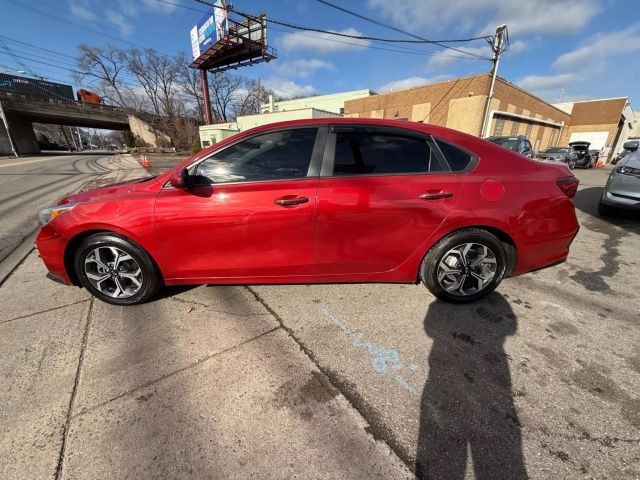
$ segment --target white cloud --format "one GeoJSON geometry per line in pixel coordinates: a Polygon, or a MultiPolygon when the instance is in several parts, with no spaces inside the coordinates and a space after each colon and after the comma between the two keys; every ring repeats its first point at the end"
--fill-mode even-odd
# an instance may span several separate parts
{"type": "MultiPolygon", "coordinates": [[[[341,51],[362,49],[371,43],[365,40],[360,40],[332,35],[327,33],[307,32],[303,33],[295,32],[282,35],[280,39],[283,50],[313,50],[322,53],[329,53],[341,51]]],[[[348,28],[336,32],[349,35],[362,36],[361,32],[353,28],[348,28]]]]}
{"type": "MultiPolygon", "coordinates": [[[[427,63],[427,68],[432,69],[440,69],[449,67],[458,62],[466,58],[477,58],[472,56],[463,54],[463,53],[450,50],[441,50],[438,54],[431,57],[427,63]]],[[[488,44],[480,47],[455,47],[457,49],[470,54],[479,56],[490,59],[492,55],[492,49],[488,44]]]]}
{"type": "Polygon", "coordinates": [[[277,62],[273,64],[274,68],[281,74],[285,76],[305,78],[319,70],[336,70],[333,64],[324,60],[314,59],[299,59],[281,63],[277,62]]]}
{"type": "Polygon", "coordinates": [[[311,85],[301,85],[289,80],[274,78],[263,80],[263,84],[268,88],[274,91],[276,95],[282,98],[289,98],[307,96],[315,94],[316,92],[315,88],[311,85]]]}
{"type": "Polygon", "coordinates": [[[119,29],[121,34],[127,36],[132,32],[132,26],[127,17],[120,13],[112,10],[107,10],[105,16],[106,20],[110,23],[115,26],[119,29]]]}
{"type": "Polygon", "coordinates": [[[93,21],[97,19],[96,15],[86,3],[82,2],[72,3],[74,2],[69,2],[70,12],[72,16],[80,20],[85,21],[93,21]]]}
{"type": "Polygon", "coordinates": [[[433,83],[445,80],[452,77],[449,75],[438,75],[438,76],[427,78],[418,76],[414,76],[389,82],[383,85],[378,89],[380,92],[393,91],[411,88],[417,86],[433,83]]]}
{"type": "MultiPolygon", "coordinates": [[[[437,55],[433,55],[427,63],[427,69],[440,69],[447,68],[458,62],[467,58],[476,58],[459,52],[448,49],[439,51],[437,55]]],[[[473,47],[455,46],[457,50],[490,59],[493,55],[491,46],[487,44],[480,47],[473,47]]],[[[528,44],[523,41],[519,40],[511,43],[509,48],[508,53],[520,53],[528,48],[528,44]]]]}
{"type": "Polygon", "coordinates": [[[581,30],[600,10],[599,0],[547,0],[525,1],[485,0],[448,0],[444,2],[437,0],[407,0],[392,2],[388,0],[368,0],[369,9],[378,13],[377,18],[390,19],[396,25],[418,34],[422,31],[431,31],[446,32],[448,37],[454,36],[450,32],[477,32],[477,25],[486,25],[480,30],[485,33],[493,33],[498,25],[505,23],[513,34],[570,34],[581,30]]]}
{"type": "Polygon", "coordinates": [[[546,76],[537,76],[535,75],[527,76],[516,82],[521,88],[535,92],[538,91],[551,90],[565,88],[569,85],[576,82],[579,78],[578,75],[571,73],[565,73],[567,74],[562,74],[546,76]]]}
{"type": "Polygon", "coordinates": [[[565,71],[574,69],[587,67],[592,68],[601,66],[607,62],[611,57],[624,55],[635,52],[640,51],[640,35],[638,32],[639,23],[624,30],[605,34],[599,34],[586,41],[584,46],[570,52],[560,55],[554,63],[553,67],[559,70],[565,71]]]}

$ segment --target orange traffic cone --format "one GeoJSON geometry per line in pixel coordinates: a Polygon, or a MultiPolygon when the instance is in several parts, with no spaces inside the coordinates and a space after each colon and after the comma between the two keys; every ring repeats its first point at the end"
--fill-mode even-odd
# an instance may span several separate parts
{"type": "Polygon", "coordinates": [[[142,167],[147,168],[151,166],[150,162],[149,162],[145,153],[142,153],[140,157],[140,163],[142,167]]]}

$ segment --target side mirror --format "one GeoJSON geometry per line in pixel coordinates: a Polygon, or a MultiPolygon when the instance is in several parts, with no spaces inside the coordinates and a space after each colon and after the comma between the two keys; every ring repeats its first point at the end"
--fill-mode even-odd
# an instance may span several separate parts
{"type": "Polygon", "coordinates": [[[169,182],[174,188],[179,189],[186,189],[190,188],[193,184],[193,177],[189,173],[187,168],[175,171],[170,177],[169,182]]]}
{"type": "Polygon", "coordinates": [[[636,140],[632,140],[624,143],[623,148],[630,151],[634,151],[637,150],[640,144],[640,141],[636,140]]]}

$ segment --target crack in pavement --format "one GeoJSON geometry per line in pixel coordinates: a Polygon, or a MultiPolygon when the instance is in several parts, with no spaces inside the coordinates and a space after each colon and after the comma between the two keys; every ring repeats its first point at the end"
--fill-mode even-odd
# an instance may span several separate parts
{"type": "Polygon", "coordinates": [[[75,378],[67,411],[65,422],[63,426],[62,438],[62,442],[56,467],[54,479],[58,480],[61,478],[63,469],[64,457],[66,449],[67,440],[72,418],[72,414],[76,399],[80,380],[80,377],[84,360],[91,321],[91,315],[93,307],[94,299],[92,296],[87,315],[85,328],[83,334],[80,353],[75,378]]]}
{"type": "Polygon", "coordinates": [[[91,301],[93,297],[92,298],[79,301],[51,308],[12,318],[0,321],[0,325],[18,320],[24,319],[40,314],[65,308],[71,306],[91,301]]]}
{"type": "Polygon", "coordinates": [[[156,378],[145,383],[134,387],[98,404],[92,406],[83,410],[72,416],[72,418],[79,417],[103,407],[117,400],[131,395],[138,391],[167,379],[185,371],[198,366],[214,358],[234,350],[274,332],[282,327],[277,326],[237,344],[222,350],[205,356],[185,366],[156,378]]]}
{"type": "Polygon", "coordinates": [[[392,430],[385,425],[383,421],[379,419],[373,410],[363,397],[347,382],[341,379],[338,374],[327,368],[322,367],[312,351],[295,334],[292,329],[286,326],[281,316],[250,286],[244,286],[254,296],[255,300],[264,306],[271,315],[276,319],[280,326],[323,375],[326,381],[339,391],[352,408],[357,412],[368,425],[365,430],[374,440],[383,442],[400,460],[412,473],[415,469],[415,460],[411,456],[394,437],[392,430]]]}
{"type": "Polygon", "coordinates": [[[169,297],[168,300],[177,302],[185,304],[201,306],[207,308],[208,311],[235,316],[245,317],[254,316],[260,316],[273,315],[269,312],[263,313],[239,313],[221,310],[212,309],[211,306],[201,302],[182,299],[173,297],[169,297]]]}

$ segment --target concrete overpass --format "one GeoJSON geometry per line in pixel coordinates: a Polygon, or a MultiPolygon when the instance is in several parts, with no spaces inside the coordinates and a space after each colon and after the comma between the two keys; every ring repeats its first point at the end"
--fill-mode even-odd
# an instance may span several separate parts
{"type": "MultiPolygon", "coordinates": [[[[168,139],[168,137],[136,116],[132,115],[124,108],[111,106],[90,104],[63,99],[32,95],[4,90],[0,90],[0,102],[15,149],[18,154],[32,154],[40,152],[33,128],[33,122],[115,130],[131,130],[134,136],[141,138],[154,146],[159,138],[168,139]]],[[[0,120],[0,155],[12,155],[11,143],[5,125],[0,120]]]]}

